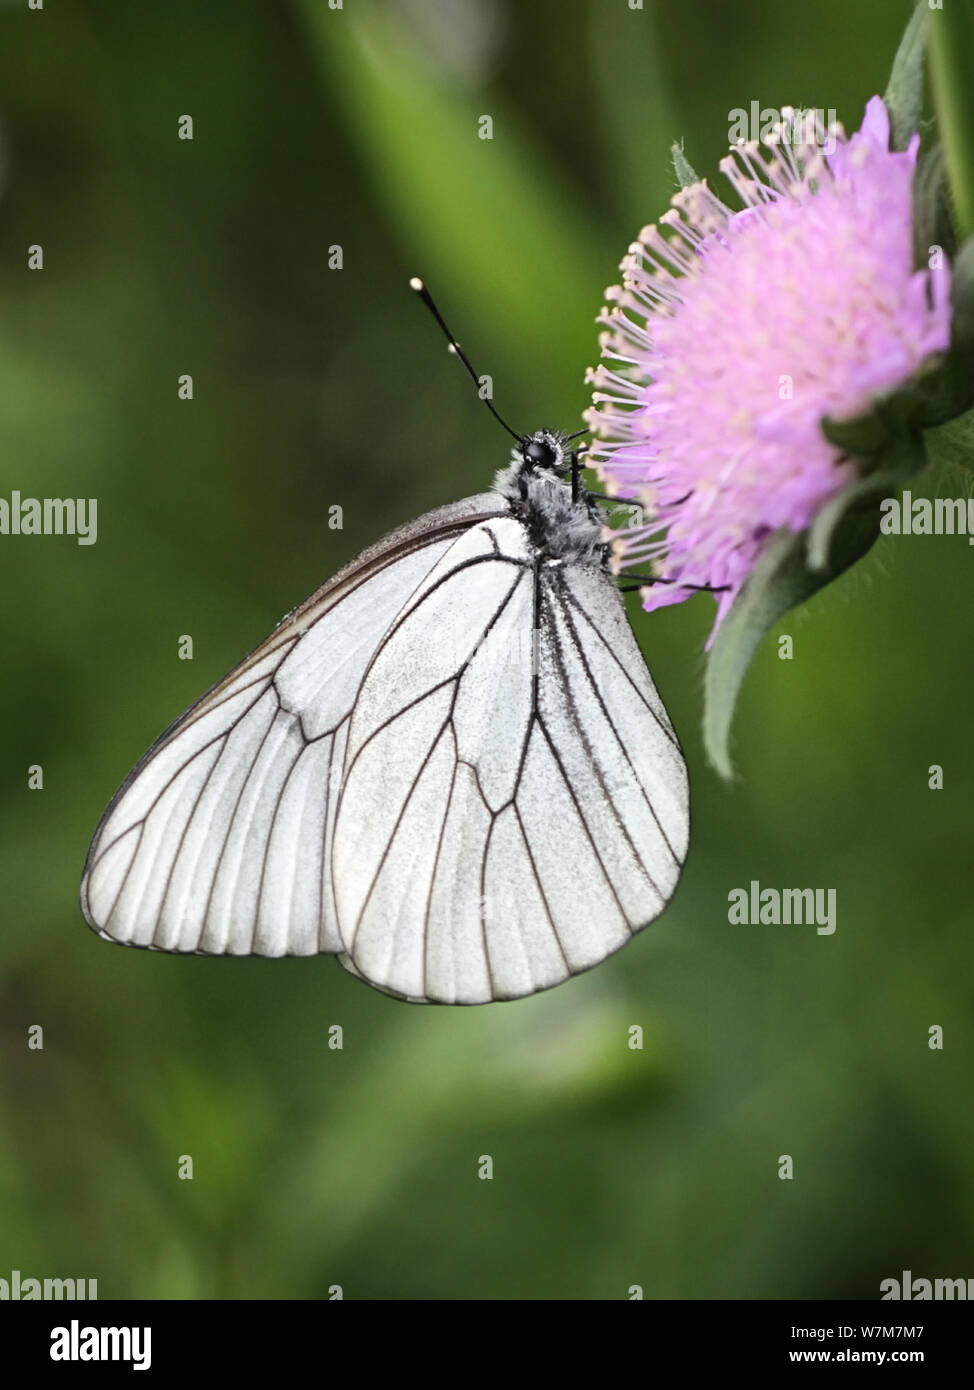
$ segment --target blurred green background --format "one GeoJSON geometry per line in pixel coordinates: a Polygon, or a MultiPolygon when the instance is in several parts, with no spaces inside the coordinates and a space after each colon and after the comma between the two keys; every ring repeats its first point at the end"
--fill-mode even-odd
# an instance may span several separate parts
{"type": "MultiPolygon", "coordinates": [[[[819,0],[813,11],[706,0],[628,8],[627,0],[345,0],[345,4],[60,2],[0,8],[0,495],[98,497],[99,539],[2,537],[0,857],[0,1275],[97,1277],[101,1297],[324,1297],[338,1283],[347,1297],[625,1298],[634,1284],[649,1298],[876,1298],[885,1276],[974,1277],[970,838],[974,764],[970,733],[972,552],[961,538],[884,538],[866,561],[780,628],[796,638],[791,663],[767,640],[746,683],[736,729],[737,785],[719,784],[700,752],[701,678],[712,600],[632,618],[688,755],[695,808],[691,857],[672,909],[619,957],[545,996],[477,1009],[410,1008],[367,989],[332,962],[184,959],[110,947],[85,928],[75,897],[88,840],[111,793],[157,733],[329,574],[392,524],[484,486],[508,450],[405,282],[422,273],[516,426],[578,428],[602,295],[627,244],[675,191],[666,150],[678,138],[699,173],[715,176],[734,106],[833,106],[850,130],[885,78],[910,7],[905,0],[819,0]],[[838,931],[728,925],[727,893],[750,882],[837,889],[838,931]],[[44,245],[44,271],[27,271],[27,246],[44,245]],[[193,402],[176,399],[179,374],[194,375],[193,402]],[[194,141],[176,139],[179,115],[194,116],[194,141]],[[493,1155],[494,1181],[477,1180],[479,1155],[493,1155]],[[182,633],[195,638],[195,660],[176,659],[182,633]],[[27,1050],[27,1027],[40,1023],[46,1048],[27,1050]],[[44,790],[27,790],[27,765],[40,763],[44,790]],[[177,1180],[180,1154],[195,1159],[194,1181],[177,1180]],[[795,1180],[778,1180],[780,1154],[794,1156],[795,1180]],[[944,790],[927,789],[932,763],[944,765],[944,790]],[[328,506],[339,503],[346,529],[327,529],[328,506]],[[628,1050],[630,1025],[645,1029],[644,1050],[628,1050]],[[944,1051],[927,1048],[931,1025],[944,1027],[944,1051]],[[494,140],[477,138],[480,115],[493,116],[494,140]],[[345,268],[328,270],[328,247],[340,244],[345,268]],[[327,1047],[332,1024],[344,1028],[344,1050],[327,1047]]],[[[964,479],[929,475],[928,490],[967,494],[964,479]]]]}

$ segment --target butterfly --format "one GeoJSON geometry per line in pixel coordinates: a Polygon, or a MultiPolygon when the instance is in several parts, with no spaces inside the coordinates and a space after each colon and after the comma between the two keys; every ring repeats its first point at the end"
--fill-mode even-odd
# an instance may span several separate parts
{"type": "MultiPolygon", "coordinates": [[[[545,429],[520,437],[490,490],[429,512],[374,543],[279,623],[266,640],[167,729],[133,769],[107,808],[92,840],[81,883],[81,908],[88,924],[109,941],[172,952],[266,956],[335,954],[348,970],[381,991],[411,1002],[466,1004],[515,999],[549,988],[600,963],[662,912],[675,891],[689,842],[689,792],[683,753],[625,614],[595,496],[582,488],[580,456],[563,433],[545,429]]],[[[416,283],[471,375],[477,378],[420,282],[416,283]]]]}

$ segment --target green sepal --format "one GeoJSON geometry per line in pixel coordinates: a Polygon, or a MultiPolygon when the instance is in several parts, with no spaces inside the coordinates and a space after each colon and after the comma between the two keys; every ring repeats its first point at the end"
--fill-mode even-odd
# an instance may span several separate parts
{"type": "Polygon", "coordinates": [[[938,143],[920,155],[914,179],[913,213],[915,264],[921,268],[928,265],[932,247],[940,247],[952,262],[956,257],[957,247],[946,162],[942,145],[938,143]]]}
{"type": "Polygon", "coordinates": [[[924,56],[928,32],[929,8],[926,0],[919,0],[905,31],[895,57],[884,99],[891,120],[891,145],[894,150],[901,151],[906,149],[913,134],[918,130],[922,113],[923,100],[924,56]]]}
{"type": "Polygon", "coordinates": [[[671,146],[671,156],[675,173],[682,190],[692,186],[700,181],[696,173],[684,154],[682,144],[675,142],[671,146]]]}
{"type": "Polygon", "coordinates": [[[814,573],[825,573],[843,554],[843,527],[849,525],[864,535],[869,533],[871,518],[875,518],[877,535],[880,517],[877,504],[884,498],[894,495],[905,481],[920,471],[927,462],[922,441],[915,438],[907,444],[889,449],[879,468],[858,477],[842,491],[822,506],[807,533],[806,556],[809,570],[814,573]]]}

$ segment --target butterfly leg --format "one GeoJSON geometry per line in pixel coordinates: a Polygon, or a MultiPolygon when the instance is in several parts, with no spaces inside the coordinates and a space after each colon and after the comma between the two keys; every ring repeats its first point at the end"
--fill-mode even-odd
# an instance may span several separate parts
{"type": "Polygon", "coordinates": [[[620,593],[632,592],[651,584],[675,584],[688,590],[712,593],[726,592],[730,587],[729,585],[721,586],[699,585],[688,583],[684,584],[677,580],[664,578],[659,576],[647,576],[635,574],[626,576],[638,582],[620,586],[620,593]]]}

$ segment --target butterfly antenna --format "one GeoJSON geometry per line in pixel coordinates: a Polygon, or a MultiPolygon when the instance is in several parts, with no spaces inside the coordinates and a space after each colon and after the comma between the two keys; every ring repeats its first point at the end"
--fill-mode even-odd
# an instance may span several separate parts
{"type": "MultiPolygon", "coordinates": [[[[458,358],[480,392],[482,383],[468,358],[443,318],[424,282],[416,276],[410,280],[410,286],[419,296],[431,313],[448,340],[448,350],[458,358]]],[[[513,430],[499,414],[488,397],[480,396],[493,416],[516,442],[522,442],[523,437],[513,430]]]]}

